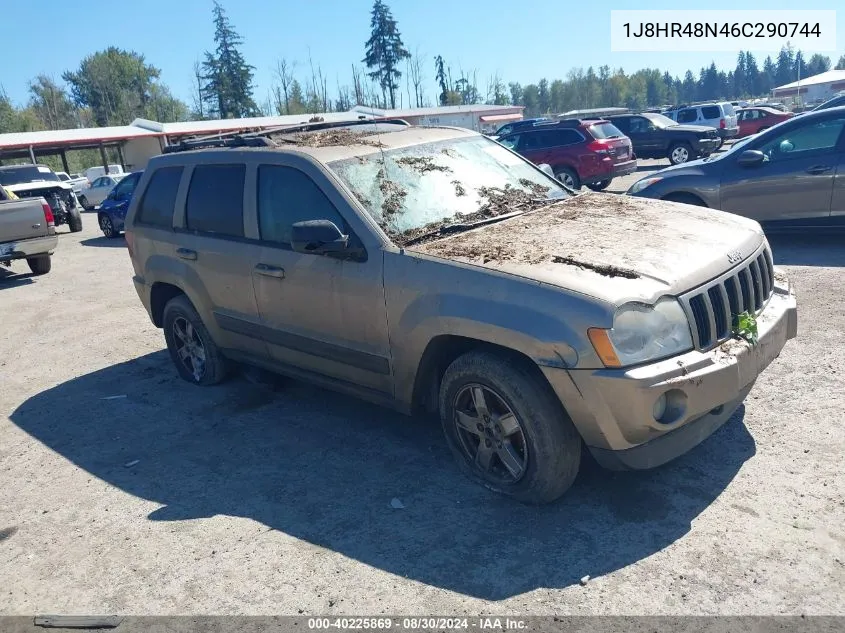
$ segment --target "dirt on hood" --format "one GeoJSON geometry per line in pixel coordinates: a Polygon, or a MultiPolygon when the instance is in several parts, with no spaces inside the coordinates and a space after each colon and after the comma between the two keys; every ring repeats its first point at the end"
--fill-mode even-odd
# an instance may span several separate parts
{"type": "Polygon", "coordinates": [[[760,243],[763,237],[749,220],[719,212],[670,202],[613,194],[590,192],[493,224],[421,244],[410,246],[409,250],[439,257],[513,272],[542,279],[560,279],[557,270],[594,278],[633,280],[645,277],[667,286],[679,283],[690,284],[694,278],[701,277],[699,284],[729,267],[727,253],[739,249],[746,258],[760,243]]]}

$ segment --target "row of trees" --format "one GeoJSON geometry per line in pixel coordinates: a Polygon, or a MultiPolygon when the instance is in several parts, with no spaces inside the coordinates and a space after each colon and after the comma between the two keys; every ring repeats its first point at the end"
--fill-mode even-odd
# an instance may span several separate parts
{"type": "MultiPolygon", "coordinates": [[[[0,88],[0,132],[128,124],[137,116],[164,122],[191,119],[243,117],[264,114],[296,114],[347,110],[356,104],[385,108],[483,103],[523,105],[528,116],[592,107],[621,106],[635,108],[698,100],[731,99],[768,95],[773,87],[831,69],[830,58],[816,54],[805,60],[803,53],[787,47],[760,62],[751,52],[740,51],[734,69],[718,69],[714,63],[679,78],[659,69],[644,69],[630,74],[605,66],[571,70],[565,78],[522,85],[516,82],[506,84],[498,74],[479,81],[476,71],[450,65],[441,55],[429,56],[417,50],[412,54],[404,44],[396,20],[383,0],[375,0],[370,17],[371,30],[361,62],[351,64],[351,84],[336,79],[333,86],[319,64],[315,64],[309,51],[306,63],[280,58],[274,70],[274,80],[263,100],[255,98],[254,67],[248,64],[241,51],[244,38],[237,33],[218,0],[213,5],[214,46],[193,68],[193,86],[190,106],[174,96],[160,80],[160,70],[147,62],[142,54],[113,47],[85,57],[76,70],[62,73],[62,83],[41,74],[30,83],[28,103],[17,108],[0,88]],[[431,99],[427,90],[429,70],[436,89],[431,99]]],[[[845,70],[845,54],[834,67],[845,70]]]]}

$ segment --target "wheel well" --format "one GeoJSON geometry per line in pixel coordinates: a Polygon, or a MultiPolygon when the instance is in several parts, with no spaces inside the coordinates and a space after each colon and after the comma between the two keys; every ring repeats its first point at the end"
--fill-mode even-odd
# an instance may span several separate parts
{"type": "Polygon", "coordinates": [[[661,199],[666,201],[683,203],[706,207],[708,206],[702,198],[694,194],[686,192],[677,192],[665,195],[661,199]]]}
{"type": "Polygon", "coordinates": [[[157,282],[152,286],[150,299],[152,320],[155,326],[159,327],[163,327],[163,314],[165,306],[171,299],[184,293],[181,289],[173,285],[167,283],[157,282]]]}
{"type": "Polygon", "coordinates": [[[548,382],[534,361],[525,354],[506,347],[472,338],[452,335],[442,335],[433,338],[427,346],[420,361],[415,380],[411,407],[413,412],[436,412],[438,405],[440,383],[449,365],[460,356],[471,351],[482,350],[510,358],[513,362],[524,363],[533,368],[540,380],[550,389],[548,382]]]}

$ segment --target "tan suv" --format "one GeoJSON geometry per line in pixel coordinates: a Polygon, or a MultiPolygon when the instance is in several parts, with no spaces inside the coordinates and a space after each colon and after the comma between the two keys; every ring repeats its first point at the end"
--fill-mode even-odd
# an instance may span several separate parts
{"type": "Polygon", "coordinates": [[[484,485],[529,503],[550,502],[570,488],[580,467],[582,441],[606,467],[640,469],[660,465],[696,446],[727,420],[797,328],[796,302],[785,277],[774,269],[769,246],[756,221],[679,204],[598,193],[575,194],[545,172],[487,137],[461,129],[372,123],[229,138],[179,147],[149,162],[125,221],[136,289],[154,324],[162,329],[178,373],[193,384],[210,385],[222,380],[233,362],[255,365],[405,411],[438,411],[448,443],[464,471],[484,485]]]}

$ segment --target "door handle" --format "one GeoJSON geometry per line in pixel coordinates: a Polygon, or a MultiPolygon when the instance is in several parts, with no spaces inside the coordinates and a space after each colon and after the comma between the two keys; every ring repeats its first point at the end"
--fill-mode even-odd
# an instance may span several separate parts
{"type": "Polygon", "coordinates": [[[283,268],[260,263],[255,266],[255,272],[262,275],[281,279],[285,278],[285,272],[283,268]]]}
{"type": "Polygon", "coordinates": [[[818,165],[810,167],[806,170],[806,173],[814,175],[822,174],[831,171],[832,167],[824,165],[818,165]]]}
{"type": "Polygon", "coordinates": [[[197,260],[197,252],[193,250],[185,248],[177,248],[176,252],[179,258],[190,260],[197,260]]]}

